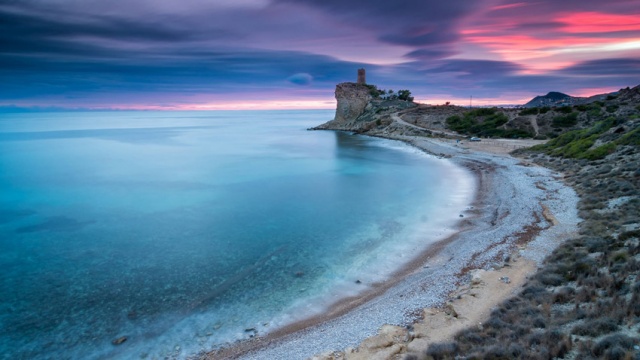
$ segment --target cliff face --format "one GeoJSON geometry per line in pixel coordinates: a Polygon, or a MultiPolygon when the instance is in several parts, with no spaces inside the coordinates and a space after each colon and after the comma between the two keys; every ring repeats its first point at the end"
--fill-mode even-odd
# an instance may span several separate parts
{"type": "Polygon", "coordinates": [[[386,100],[372,97],[368,85],[347,82],[336,85],[335,95],[337,102],[337,106],[334,119],[313,129],[322,130],[342,130],[373,134],[379,132],[393,122],[390,117],[390,115],[409,108],[416,107],[415,103],[398,100],[386,100]]]}
{"type": "Polygon", "coordinates": [[[372,98],[369,92],[369,88],[361,84],[351,83],[341,83],[336,86],[335,95],[337,102],[337,107],[334,121],[341,123],[348,123],[354,121],[364,112],[367,105],[372,98]]]}
{"type": "Polygon", "coordinates": [[[346,82],[347,83],[341,83],[336,86],[335,95],[337,102],[337,106],[334,119],[318,127],[316,129],[353,130],[359,128],[355,121],[365,112],[365,110],[373,97],[369,94],[369,88],[362,84],[346,82]]]}

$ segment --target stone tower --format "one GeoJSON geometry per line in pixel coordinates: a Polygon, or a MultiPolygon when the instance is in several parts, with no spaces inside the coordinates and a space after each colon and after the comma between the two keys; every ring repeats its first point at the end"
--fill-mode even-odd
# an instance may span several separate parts
{"type": "Polygon", "coordinates": [[[362,69],[358,69],[357,83],[360,84],[366,84],[366,72],[364,68],[360,68],[362,69]]]}

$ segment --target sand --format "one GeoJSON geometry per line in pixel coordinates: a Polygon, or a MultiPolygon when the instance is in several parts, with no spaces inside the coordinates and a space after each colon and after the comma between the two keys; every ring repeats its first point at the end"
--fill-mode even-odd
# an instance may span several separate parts
{"type": "Polygon", "coordinates": [[[204,358],[279,359],[401,359],[406,352],[423,352],[430,343],[451,339],[456,332],[468,326],[479,326],[495,306],[518,290],[541,263],[543,258],[562,242],[575,234],[579,220],[576,208],[578,198],[574,191],[561,181],[562,175],[506,155],[514,148],[531,144],[510,140],[497,142],[484,141],[473,143],[386,134],[387,138],[402,140],[439,157],[444,161],[451,161],[475,174],[478,189],[474,203],[462,210],[458,233],[431,246],[383,283],[371,285],[369,290],[356,298],[344,299],[321,316],[302,321],[249,341],[237,344],[230,348],[207,354],[204,358]]]}

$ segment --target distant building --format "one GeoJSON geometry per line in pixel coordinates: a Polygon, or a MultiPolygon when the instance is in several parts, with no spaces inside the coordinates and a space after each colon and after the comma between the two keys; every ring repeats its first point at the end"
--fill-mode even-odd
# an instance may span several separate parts
{"type": "Polygon", "coordinates": [[[358,69],[357,76],[357,83],[360,84],[366,84],[366,72],[364,68],[360,68],[362,69],[358,69]]]}

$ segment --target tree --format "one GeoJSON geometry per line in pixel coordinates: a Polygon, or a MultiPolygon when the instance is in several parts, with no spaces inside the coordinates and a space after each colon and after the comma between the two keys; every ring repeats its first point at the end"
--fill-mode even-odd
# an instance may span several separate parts
{"type": "Polygon", "coordinates": [[[413,101],[414,98],[411,96],[411,92],[408,90],[399,90],[398,93],[398,99],[406,101],[413,101]]]}

